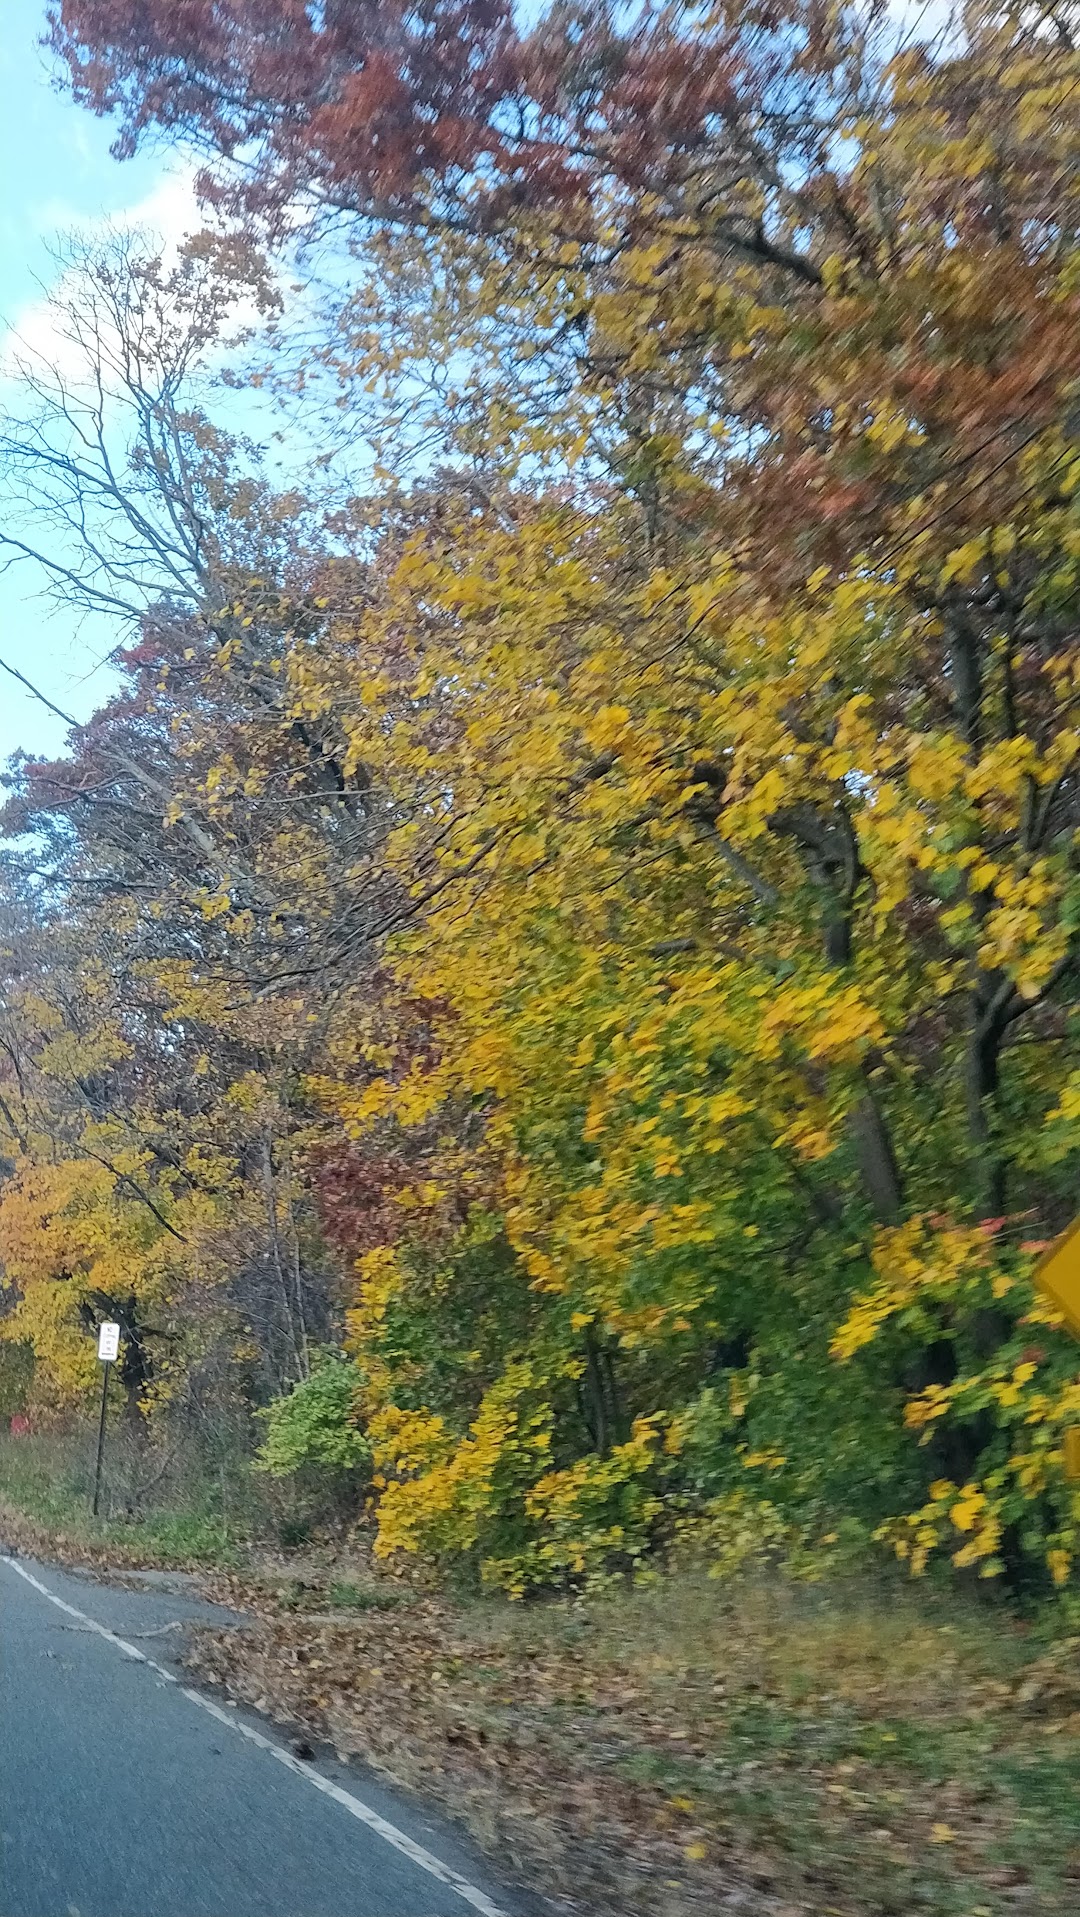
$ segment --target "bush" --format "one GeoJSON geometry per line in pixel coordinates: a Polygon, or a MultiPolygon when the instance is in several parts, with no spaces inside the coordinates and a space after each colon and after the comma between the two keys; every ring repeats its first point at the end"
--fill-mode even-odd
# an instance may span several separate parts
{"type": "Polygon", "coordinates": [[[288,1477],[311,1467],[341,1475],[367,1468],[371,1458],[370,1444],[356,1422],[356,1396],[361,1380],[358,1368],[335,1353],[323,1354],[310,1376],[260,1414],[267,1422],[267,1436],[257,1455],[257,1467],[276,1477],[288,1477]]]}

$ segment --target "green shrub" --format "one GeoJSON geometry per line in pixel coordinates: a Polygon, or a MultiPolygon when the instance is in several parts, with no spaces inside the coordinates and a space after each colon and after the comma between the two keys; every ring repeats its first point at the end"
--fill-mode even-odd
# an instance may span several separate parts
{"type": "Polygon", "coordinates": [[[311,1467],[335,1473],[352,1473],[366,1468],[370,1461],[370,1445],[356,1422],[356,1393],[361,1380],[356,1366],[335,1353],[324,1354],[309,1377],[297,1384],[289,1395],[274,1402],[261,1413],[267,1423],[267,1435],[257,1457],[257,1467],[276,1477],[288,1477],[311,1467]]]}

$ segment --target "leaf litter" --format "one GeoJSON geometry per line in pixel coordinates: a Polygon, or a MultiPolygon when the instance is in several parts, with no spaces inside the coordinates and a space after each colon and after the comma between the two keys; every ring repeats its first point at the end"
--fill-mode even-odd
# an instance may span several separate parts
{"type": "MultiPolygon", "coordinates": [[[[721,1585],[697,1577],[661,1579],[655,1587],[541,1605],[454,1598],[378,1571],[355,1541],[350,1552],[256,1559],[240,1574],[192,1566],[204,1595],[246,1613],[246,1629],[190,1628],[184,1658],[193,1676],[282,1724],[305,1749],[323,1742],[450,1813],[565,1917],[695,1917],[703,1911],[770,1917],[1002,1917],[1007,1913],[1074,1913],[1080,1906],[1080,1638],[1047,1641],[993,1606],[964,1612],[888,1582],[805,1588],[779,1578],[721,1585]]],[[[62,1536],[4,1509],[0,1528],[10,1548],[128,1580],[147,1555],[62,1536]]]]}

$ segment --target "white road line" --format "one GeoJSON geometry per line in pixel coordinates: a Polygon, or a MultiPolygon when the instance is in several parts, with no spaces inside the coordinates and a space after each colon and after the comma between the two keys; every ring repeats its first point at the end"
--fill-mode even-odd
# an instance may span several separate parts
{"type": "Polygon", "coordinates": [[[193,1688],[184,1687],[174,1675],[135,1646],[58,1596],[14,1558],[0,1555],[0,1562],[16,1573],[57,1608],[93,1631],[129,1658],[147,1666],[162,1680],[177,1687],[180,1694],[221,1723],[264,1751],[319,1792],[328,1797],[432,1877],[454,1890],[458,1896],[484,1917],[505,1917],[505,1913],[479,1887],[475,1886],[371,1808],[362,1799],[329,1780],[266,1735],[243,1723],[239,1718],[193,1688]]]}

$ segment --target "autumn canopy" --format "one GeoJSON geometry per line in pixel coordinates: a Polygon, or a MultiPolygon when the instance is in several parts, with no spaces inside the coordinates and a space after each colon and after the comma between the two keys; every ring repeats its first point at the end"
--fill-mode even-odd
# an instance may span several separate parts
{"type": "Polygon", "coordinates": [[[1080,1549],[1080,1508],[1062,1475],[1062,1429],[1080,1418],[1077,1348],[1030,1284],[1034,1252],[1076,1212],[1080,1113],[1080,68],[1068,10],[970,6],[956,20],[865,6],[556,7],[247,0],[62,0],[51,33],[77,97],[115,120],[120,152],[164,136],[199,154],[207,228],[172,262],[127,235],[72,256],[57,297],[103,380],[37,367],[0,438],[11,508],[2,537],[43,551],[57,596],[108,612],[122,647],[120,689],[55,762],[13,766],[6,814],[0,1076],[2,1336],[33,1361],[30,1402],[69,1416],[93,1386],[93,1324],[122,1317],[132,1418],[154,1435],[199,1408],[317,1401],[320,1456],[362,1463],[381,1550],[463,1561],[512,1594],[599,1577],[681,1548],[723,1563],[754,1539],[799,1552],[878,1551],[1052,1589],[1080,1549]],[[287,486],[241,429],[241,394],[301,424],[287,486]]]}

